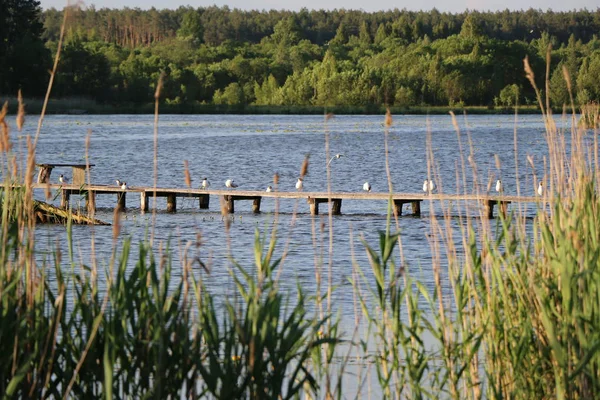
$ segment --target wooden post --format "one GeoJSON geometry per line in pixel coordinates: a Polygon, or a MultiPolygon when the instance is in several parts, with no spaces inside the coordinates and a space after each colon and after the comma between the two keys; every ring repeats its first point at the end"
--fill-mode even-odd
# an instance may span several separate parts
{"type": "Polygon", "coordinates": [[[484,203],[485,210],[488,218],[491,219],[493,218],[493,212],[494,208],[495,200],[485,200],[484,203]]]}
{"type": "Polygon", "coordinates": [[[404,203],[400,200],[393,200],[394,212],[395,212],[397,216],[402,216],[402,208],[404,203]]]}
{"type": "Polygon", "coordinates": [[[126,209],[126,192],[121,192],[123,193],[117,193],[117,209],[119,209],[121,211],[125,211],[126,209]]]}
{"type": "Polygon", "coordinates": [[[70,190],[66,189],[62,189],[61,192],[61,208],[66,209],[70,208],[69,207],[70,194],[70,190]]]}
{"type": "Polygon", "coordinates": [[[208,194],[204,194],[206,195],[200,195],[199,198],[199,208],[202,209],[208,209],[209,207],[209,202],[210,198],[208,194]]]}
{"type": "Polygon", "coordinates": [[[96,208],[96,192],[94,191],[87,191],[86,205],[89,214],[93,214],[95,212],[96,208]]]}
{"type": "Polygon", "coordinates": [[[227,213],[233,214],[235,210],[234,207],[234,203],[233,196],[229,195],[224,195],[223,198],[226,204],[226,207],[227,213]]]}
{"type": "Polygon", "coordinates": [[[173,213],[176,212],[176,194],[174,193],[172,193],[167,196],[167,212],[173,213]]]}
{"type": "Polygon", "coordinates": [[[420,207],[421,201],[417,200],[411,202],[413,214],[415,216],[419,216],[421,215],[421,211],[420,207]]]}
{"type": "Polygon", "coordinates": [[[80,185],[78,186],[85,184],[85,168],[77,167],[72,167],[72,183],[75,185],[80,185]]]}
{"type": "Polygon", "coordinates": [[[340,215],[341,213],[341,209],[342,199],[332,199],[332,215],[340,215]]]}
{"type": "Polygon", "coordinates": [[[143,192],[140,192],[140,206],[141,212],[147,212],[149,208],[148,199],[149,201],[147,193],[145,191],[141,191],[143,192]]]}
{"type": "Polygon", "coordinates": [[[318,215],[319,213],[318,207],[318,203],[316,200],[316,199],[308,197],[310,198],[306,199],[310,206],[310,211],[311,215],[318,215]]]}
{"type": "Polygon", "coordinates": [[[45,166],[41,166],[39,171],[37,181],[38,179],[38,183],[48,183],[50,180],[50,175],[52,171],[52,167],[45,166]]]}
{"type": "Polygon", "coordinates": [[[260,213],[260,211],[261,197],[258,197],[254,199],[253,204],[253,208],[252,206],[253,212],[254,214],[260,213]]]}

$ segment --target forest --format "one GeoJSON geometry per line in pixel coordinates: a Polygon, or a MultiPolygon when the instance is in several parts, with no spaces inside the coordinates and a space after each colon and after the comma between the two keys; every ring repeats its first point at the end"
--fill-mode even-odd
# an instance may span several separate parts
{"type": "Polygon", "coordinates": [[[549,91],[553,106],[559,108],[571,101],[564,71],[568,72],[574,103],[581,104],[600,101],[600,38],[600,9],[560,12],[533,10],[520,11],[443,13],[434,9],[428,12],[394,10],[371,13],[351,10],[249,11],[216,6],[199,8],[183,7],[173,10],[69,8],[64,10],[49,9],[42,12],[36,0],[6,0],[0,8],[0,69],[0,96],[14,96],[20,88],[29,99],[45,94],[48,72],[57,49],[64,15],[67,11],[65,36],[52,94],[56,98],[85,98],[100,104],[120,105],[151,104],[159,76],[164,75],[163,101],[172,105],[281,106],[349,106],[367,110],[384,106],[482,106],[490,108],[507,108],[535,103],[534,93],[523,72],[523,58],[528,57],[541,88],[549,91]],[[549,58],[550,85],[545,88],[546,62],[549,58]],[[19,22],[13,15],[24,15],[19,22]]]}

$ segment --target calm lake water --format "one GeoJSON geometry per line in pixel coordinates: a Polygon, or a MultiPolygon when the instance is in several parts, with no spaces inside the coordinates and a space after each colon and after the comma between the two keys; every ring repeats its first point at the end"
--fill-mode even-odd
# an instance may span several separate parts
{"type": "MultiPolygon", "coordinates": [[[[341,152],[344,156],[331,162],[332,191],[360,192],[365,181],[370,181],[374,192],[388,192],[385,163],[383,116],[337,116],[325,123],[322,116],[253,116],[169,115],[160,117],[158,147],[158,187],[184,187],[184,160],[188,161],[194,188],[198,187],[203,177],[208,177],[214,188],[224,188],[225,179],[233,179],[245,190],[263,190],[271,184],[274,172],[280,175],[279,190],[293,190],[304,156],[310,154],[309,173],[305,180],[305,190],[326,191],[326,137],[329,136],[330,156],[341,152]]],[[[91,132],[90,158],[92,181],[99,184],[113,184],[116,178],[127,181],[129,186],[151,186],[153,182],[153,115],[106,115],[102,116],[49,116],[45,120],[38,146],[37,162],[68,163],[85,163],[85,137],[91,132]]],[[[212,198],[210,210],[199,210],[197,200],[179,198],[177,214],[165,214],[165,202],[159,200],[155,226],[156,240],[166,245],[169,240],[176,266],[184,245],[201,237],[200,258],[210,265],[211,273],[206,281],[215,295],[226,295],[233,291],[227,247],[229,241],[232,257],[251,271],[254,260],[253,249],[255,229],[266,232],[273,226],[275,200],[263,199],[259,216],[251,213],[251,202],[238,202],[229,235],[219,212],[218,198],[212,198]]],[[[430,132],[437,186],[446,193],[473,192],[473,173],[468,168],[466,188],[456,183],[461,163],[459,138],[449,116],[396,116],[389,132],[389,158],[392,181],[396,192],[419,192],[427,175],[427,139],[430,132]]],[[[368,275],[369,265],[362,239],[378,247],[378,232],[386,227],[387,203],[379,201],[344,201],[341,216],[333,217],[332,283],[336,286],[334,304],[351,331],[354,315],[352,288],[348,278],[352,275],[353,259],[368,275]]],[[[282,200],[280,206],[278,255],[287,247],[288,255],[282,268],[283,288],[294,292],[297,281],[309,293],[315,293],[315,265],[322,263],[326,273],[329,263],[329,222],[323,204],[321,216],[312,217],[305,201],[282,200]]],[[[488,182],[501,177],[507,194],[516,194],[514,138],[515,116],[459,116],[463,154],[466,162],[470,138],[483,190],[488,182]],[[500,168],[496,165],[495,156],[499,156],[500,168]]],[[[399,219],[406,268],[429,288],[433,286],[430,214],[443,216],[438,204],[423,202],[421,218],[406,216],[399,219]]],[[[543,164],[547,149],[541,116],[520,116],[517,125],[517,155],[521,194],[534,195],[534,173],[543,176],[543,164]],[[532,156],[537,169],[533,171],[526,157],[532,156]]],[[[92,232],[95,237],[99,268],[108,265],[112,244],[112,227],[75,226],[73,232],[76,261],[89,264],[92,232]]],[[[134,244],[142,240],[152,223],[152,213],[140,214],[138,196],[130,196],[121,234],[132,236],[134,244]]],[[[66,235],[64,226],[42,225],[37,228],[37,245],[40,252],[49,251],[57,244],[66,252],[66,235]]],[[[98,196],[97,218],[112,221],[113,196],[98,196]]],[[[29,116],[23,135],[35,133],[35,117],[29,116]]],[[[71,169],[55,169],[52,174],[53,182],[62,173],[70,177],[71,169]]],[[[568,132],[567,121],[556,121],[568,132]]],[[[535,216],[535,207],[530,204],[528,213],[535,216]]],[[[453,229],[458,229],[460,221],[452,220],[453,229]]],[[[71,206],[78,207],[78,199],[74,197],[71,206]]],[[[17,145],[24,149],[24,139],[17,145]]]]}

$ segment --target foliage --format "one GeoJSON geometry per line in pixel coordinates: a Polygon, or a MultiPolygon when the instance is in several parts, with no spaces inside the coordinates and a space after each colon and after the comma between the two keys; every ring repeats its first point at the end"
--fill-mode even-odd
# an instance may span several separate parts
{"type": "Polygon", "coordinates": [[[47,71],[50,65],[50,53],[45,49],[42,39],[43,27],[40,21],[41,13],[40,1],[34,0],[3,0],[0,4],[0,93],[15,95],[20,88],[26,96],[42,95],[47,83],[47,71]]]}
{"type": "MultiPolygon", "coordinates": [[[[86,97],[101,103],[143,105],[152,102],[155,82],[162,72],[166,77],[163,95],[168,104],[190,107],[199,104],[231,105],[352,106],[368,110],[384,106],[479,106],[508,105],[505,88],[518,85],[523,104],[535,104],[535,96],[522,72],[523,58],[528,57],[535,71],[542,70],[548,47],[552,44],[550,93],[553,105],[558,108],[570,101],[562,67],[569,71],[574,99],[581,104],[600,99],[595,79],[598,74],[600,40],[593,34],[596,21],[590,11],[546,13],[534,10],[490,13],[468,12],[456,14],[397,10],[377,13],[330,11],[246,11],[213,6],[205,8],[182,7],[176,10],[118,10],[72,9],[63,59],[58,69],[56,94],[61,97],[86,97]]],[[[43,13],[47,47],[55,53],[62,12],[51,9],[43,13]]],[[[44,59],[33,51],[23,52],[11,65],[32,67],[44,59]]],[[[42,79],[43,74],[29,74],[31,78],[42,79]]],[[[39,36],[40,29],[30,29],[39,36]]],[[[15,86],[4,88],[14,91],[15,86]]]]}

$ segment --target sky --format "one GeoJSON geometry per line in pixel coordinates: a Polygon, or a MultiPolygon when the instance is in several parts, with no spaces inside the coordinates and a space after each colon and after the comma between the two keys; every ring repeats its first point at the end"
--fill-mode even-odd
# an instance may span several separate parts
{"type": "MultiPolygon", "coordinates": [[[[222,6],[226,5],[232,8],[265,10],[272,9],[279,9],[298,10],[304,7],[308,9],[359,9],[370,12],[390,9],[429,10],[436,8],[442,12],[461,12],[467,10],[492,11],[508,9],[513,10],[525,10],[531,8],[545,10],[564,11],[578,9],[598,10],[599,6],[598,0],[574,0],[570,1],[558,0],[423,0],[398,0],[394,1],[386,0],[330,0],[326,1],[318,0],[215,0],[211,1],[169,0],[86,0],[82,2],[87,6],[94,4],[97,9],[105,7],[112,8],[121,8],[125,7],[147,9],[154,7],[158,9],[169,8],[177,8],[181,6],[204,7],[213,5],[222,6]]],[[[40,0],[42,8],[62,8],[67,4],[67,0],[40,0]]]]}

